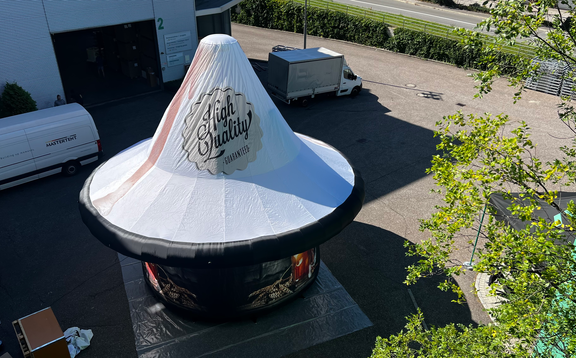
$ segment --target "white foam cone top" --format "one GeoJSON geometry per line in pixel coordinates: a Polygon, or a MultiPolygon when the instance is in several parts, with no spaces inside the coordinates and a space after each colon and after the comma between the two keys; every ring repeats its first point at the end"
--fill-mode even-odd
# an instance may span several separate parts
{"type": "Polygon", "coordinates": [[[293,132],[270,99],[236,40],[226,35],[212,35],[203,39],[180,89],[167,109],[153,138],[139,143],[114,156],[93,173],[89,187],[89,197],[93,206],[101,216],[111,224],[129,232],[149,237],[184,243],[224,243],[274,235],[301,228],[330,214],[349,197],[354,186],[354,170],[340,153],[321,142],[293,132]]]}

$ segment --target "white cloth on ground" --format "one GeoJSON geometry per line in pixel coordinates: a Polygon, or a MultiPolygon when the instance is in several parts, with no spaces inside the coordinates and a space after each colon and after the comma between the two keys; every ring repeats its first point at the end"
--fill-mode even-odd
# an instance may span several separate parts
{"type": "Polygon", "coordinates": [[[93,336],[92,330],[82,330],[77,327],[68,328],[64,333],[64,337],[68,343],[68,348],[70,353],[70,357],[73,358],[82,350],[88,347],[93,336]]]}

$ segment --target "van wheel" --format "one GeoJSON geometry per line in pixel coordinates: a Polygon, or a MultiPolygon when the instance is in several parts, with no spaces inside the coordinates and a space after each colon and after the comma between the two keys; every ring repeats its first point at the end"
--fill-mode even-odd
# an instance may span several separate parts
{"type": "Polygon", "coordinates": [[[361,89],[361,87],[357,86],[353,88],[350,95],[353,97],[358,95],[360,93],[361,89]]]}
{"type": "Polygon", "coordinates": [[[309,105],[309,101],[308,98],[302,98],[300,101],[300,106],[302,107],[306,107],[309,105]]]}
{"type": "Polygon", "coordinates": [[[78,171],[80,166],[78,162],[74,161],[69,161],[64,164],[62,168],[62,172],[64,176],[72,176],[76,174],[77,174],[78,171]]]}

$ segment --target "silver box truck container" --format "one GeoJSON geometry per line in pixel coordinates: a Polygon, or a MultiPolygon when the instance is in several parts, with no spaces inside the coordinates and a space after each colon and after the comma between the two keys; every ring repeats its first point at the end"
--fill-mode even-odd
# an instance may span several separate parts
{"type": "Polygon", "coordinates": [[[354,74],[347,64],[343,55],[321,47],[299,50],[273,52],[269,53],[268,66],[268,88],[272,94],[287,103],[298,100],[305,107],[308,103],[308,99],[323,93],[332,93],[337,96],[358,94],[362,88],[362,78],[354,74]]]}

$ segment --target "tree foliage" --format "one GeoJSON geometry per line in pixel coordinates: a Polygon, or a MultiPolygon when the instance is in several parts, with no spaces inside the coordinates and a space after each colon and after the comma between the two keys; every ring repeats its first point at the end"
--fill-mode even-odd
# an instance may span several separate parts
{"type": "Polygon", "coordinates": [[[13,83],[6,83],[0,99],[0,118],[29,112],[37,110],[37,103],[32,99],[31,95],[15,82],[13,83]]]}
{"type": "Polygon", "coordinates": [[[378,338],[371,358],[392,357],[396,358],[429,357],[457,357],[461,358],[498,357],[503,356],[507,350],[507,340],[503,340],[499,327],[494,325],[477,327],[467,326],[459,324],[451,324],[440,328],[432,327],[426,331],[423,325],[423,316],[420,311],[418,314],[408,318],[409,322],[406,326],[406,331],[386,339],[378,338]]]}
{"type": "MultiPolygon", "coordinates": [[[[458,293],[460,302],[465,299],[453,277],[464,273],[462,263],[453,259],[457,244],[468,241],[469,234],[478,230],[479,218],[485,207],[490,214],[479,231],[486,244],[477,250],[473,270],[480,273],[498,274],[499,279],[491,288],[493,295],[497,290],[505,292],[503,303],[489,311],[496,324],[475,326],[450,325],[425,331],[422,327],[423,315],[419,314],[409,318],[405,330],[388,338],[378,338],[372,357],[576,357],[576,254],[573,242],[576,228],[576,206],[572,201],[567,208],[557,205],[563,191],[573,191],[576,178],[576,142],[559,148],[561,153],[555,160],[544,162],[538,158],[528,125],[524,122],[512,123],[506,115],[466,115],[459,112],[438,122],[435,134],[440,139],[439,154],[434,156],[429,170],[439,188],[435,190],[444,201],[430,217],[421,221],[421,229],[429,233],[429,239],[409,249],[409,254],[419,256],[419,261],[408,268],[406,283],[411,284],[426,276],[442,274],[447,276],[440,288],[458,293]],[[513,216],[526,223],[525,229],[516,230],[506,223],[495,219],[496,211],[489,198],[498,192],[511,202],[509,209],[513,216]],[[567,214],[567,222],[547,220],[535,214],[544,202],[567,214]]],[[[496,58],[502,45],[529,40],[536,46],[539,59],[559,61],[566,67],[565,79],[574,80],[576,60],[576,24],[566,19],[574,15],[574,10],[560,11],[556,1],[499,0],[492,8],[491,17],[482,23],[483,28],[496,32],[497,37],[489,46],[482,45],[477,34],[461,30],[467,36],[463,43],[467,48],[481,51],[485,70],[476,74],[478,97],[490,92],[496,79],[505,75],[512,86],[517,88],[514,100],[520,100],[526,78],[538,74],[539,64],[535,62],[512,70],[496,58]],[[544,32],[541,26],[546,23],[553,27],[544,32]]],[[[576,113],[570,98],[563,98],[558,119],[564,122],[568,133],[576,134],[576,113]]]]}

